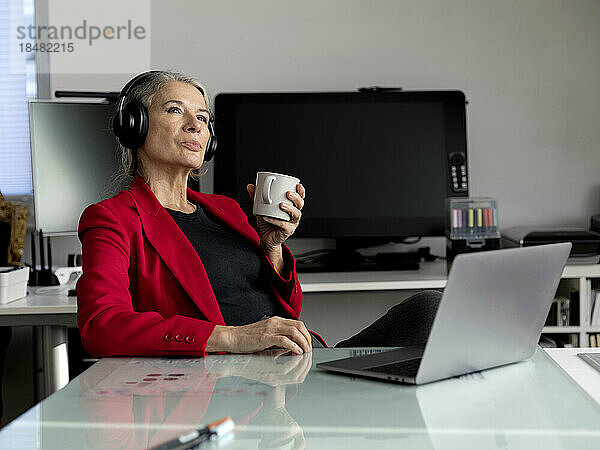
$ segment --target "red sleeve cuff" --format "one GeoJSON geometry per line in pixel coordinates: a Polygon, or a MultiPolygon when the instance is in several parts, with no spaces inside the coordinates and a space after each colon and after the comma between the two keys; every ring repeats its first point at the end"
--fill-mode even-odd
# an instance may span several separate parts
{"type": "Polygon", "coordinates": [[[283,272],[279,273],[273,265],[269,258],[265,254],[264,257],[268,265],[269,279],[274,287],[282,297],[286,299],[290,296],[295,285],[295,261],[289,249],[284,245],[282,245],[283,252],[284,266],[283,272]]]}

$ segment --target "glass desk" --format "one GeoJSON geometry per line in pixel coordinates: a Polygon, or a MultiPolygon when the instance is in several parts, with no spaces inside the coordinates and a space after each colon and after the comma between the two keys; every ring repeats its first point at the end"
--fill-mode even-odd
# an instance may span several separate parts
{"type": "Polygon", "coordinates": [[[236,428],[229,440],[220,440],[218,447],[230,449],[266,448],[311,448],[377,449],[398,448],[438,449],[478,448],[557,449],[600,448],[600,407],[586,394],[540,349],[528,361],[417,387],[334,374],[314,368],[317,362],[377,351],[373,349],[315,349],[312,354],[293,356],[280,351],[251,355],[216,355],[198,359],[128,358],[105,358],[0,431],[0,448],[90,449],[144,448],[155,446],[200,426],[226,416],[234,417],[236,428]]]}

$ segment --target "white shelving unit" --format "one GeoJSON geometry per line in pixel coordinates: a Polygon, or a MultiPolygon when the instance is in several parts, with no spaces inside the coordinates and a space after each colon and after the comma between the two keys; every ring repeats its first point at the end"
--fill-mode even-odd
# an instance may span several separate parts
{"type": "MultiPolygon", "coordinates": [[[[351,272],[335,273],[301,273],[299,277],[303,292],[308,293],[332,292],[368,291],[443,289],[447,281],[447,270],[445,261],[439,260],[438,261],[422,263],[420,270],[416,271],[351,272]]],[[[588,333],[600,333],[600,326],[592,327],[590,323],[590,302],[592,279],[600,279],[600,264],[586,265],[570,264],[565,267],[562,276],[562,280],[573,280],[571,282],[579,292],[579,326],[556,326],[544,327],[543,333],[573,333],[579,335],[579,346],[589,346],[588,333]]]]}
{"type": "Polygon", "coordinates": [[[573,280],[579,293],[579,326],[573,326],[563,327],[559,326],[547,327],[543,328],[543,333],[575,333],[579,335],[579,347],[589,347],[589,342],[588,333],[600,333],[600,326],[590,326],[590,316],[592,281],[594,279],[600,279],[600,264],[586,265],[570,264],[565,267],[562,276],[563,280],[568,279],[573,280]]]}

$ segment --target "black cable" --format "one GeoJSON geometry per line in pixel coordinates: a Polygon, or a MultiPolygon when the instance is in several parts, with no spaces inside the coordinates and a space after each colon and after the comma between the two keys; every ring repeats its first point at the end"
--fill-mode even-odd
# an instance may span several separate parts
{"type": "Polygon", "coordinates": [[[409,240],[411,238],[409,237],[401,238],[399,242],[399,243],[404,244],[414,244],[419,242],[423,239],[422,238],[421,236],[420,236],[413,237],[413,241],[409,240]]]}
{"type": "Polygon", "coordinates": [[[317,249],[319,250],[314,250],[299,254],[296,254],[295,257],[296,259],[318,254],[323,253],[329,253],[337,251],[334,249],[317,249]]]}

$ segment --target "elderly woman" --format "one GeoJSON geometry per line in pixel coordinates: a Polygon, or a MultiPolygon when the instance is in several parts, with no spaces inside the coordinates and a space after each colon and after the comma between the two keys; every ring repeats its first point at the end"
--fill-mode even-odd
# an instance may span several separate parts
{"type": "MultiPolygon", "coordinates": [[[[204,89],[196,80],[177,73],[152,71],[137,76],[126,85],[121,93],[113,127],[122,144],[124,171],[134,177],[128,189],[87,208],[80,219],[79,235],[83,248],[83,274],[77,284],[78,323],[84,347],[94,356],[129,355],[186,355],[203,356],[207,352],[254,352],[273,347],[285,348],[297,354],[308,352],[320,339],[299,320],[302,296],[292,255],[284,243],[299,225],[306,192],[301,184],[287,194],[291,204],[281,203],[280,208],[291,216],[290,222],[258,216],[255,230],[235,200],[219,195],[198,193],[187,188],[188,179],[203,163],[206,151],[214,152],[212,116],[204,89]]],[[[346,345],[402,345],[404,339],[422,341],[429,328],[404,326],[395,321],[400,313],[392,308],[388,314],[356,336],[346,341],[346,345]]],[[[403,302],[402,317],[406,316],[407,306],[416,305],[423,317],[423,300],[403,302]]],[[[439,296],[429,293],[427,298],[434,297],[428,314],[433,317],[439,296]]],[[[254,186],[248,184],[248,194],[253,197],[254,186]]]]}

